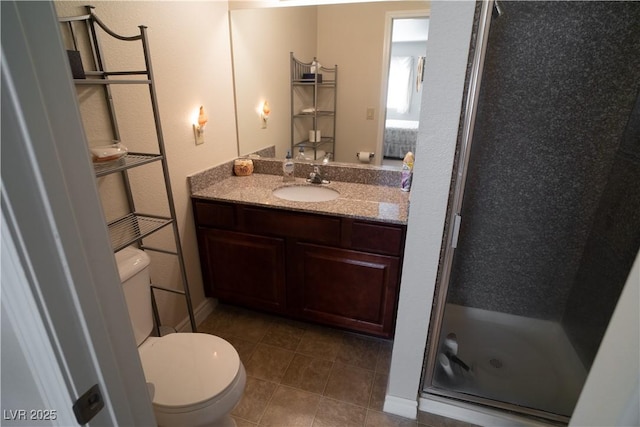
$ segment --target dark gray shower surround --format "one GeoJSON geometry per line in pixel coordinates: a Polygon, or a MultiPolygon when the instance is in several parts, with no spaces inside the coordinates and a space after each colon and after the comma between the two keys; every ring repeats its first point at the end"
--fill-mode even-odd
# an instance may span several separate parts
{"type": "Polygon", "coordinates": [[[640,245],[640,69],[640,2],[579,2],[501,1],[504,15],[492,21],[462,212],[463,219],[450,282],[448,303],[561,322],[583,361],[589,368],[640,245]]]}

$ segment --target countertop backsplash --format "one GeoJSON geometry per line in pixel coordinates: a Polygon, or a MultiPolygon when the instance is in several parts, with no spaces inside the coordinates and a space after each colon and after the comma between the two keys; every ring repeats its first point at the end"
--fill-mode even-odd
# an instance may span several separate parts
{"type": "MultiPolygon", "coordinates": [[[[390,187],[400,187],[401,171],[395,168],[383,167],[346,163],[331,162],[323,165],[320,160],[316,162],[308,161],[301,162],[295,161],[295,176],[299,178],[306,178],[315,166],[319,166],[324,178],[332,181],[336,181],[370,185],[376,185],[390,187]]],[[[191,193],[200,191],[233,175],[233,160],[197,173],[187,177],[191,193]]],[[[273,175],[282,175],[282,160],[273,158],[275,154],[275,147],[271,146],[256,152],[260,157],[253,158],[254,166],[254,173],[273,175]]]]}

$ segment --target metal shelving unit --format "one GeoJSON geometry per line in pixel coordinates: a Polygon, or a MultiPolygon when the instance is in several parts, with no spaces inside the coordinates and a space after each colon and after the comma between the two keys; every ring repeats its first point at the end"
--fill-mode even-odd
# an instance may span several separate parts
{"type": "Polygon", "coordinates": [[[74,78],[74,83],[78,86],[98,86],[103,90],[111,127],[113,140],[120,141],[120,134],[116,117],[116,109],[110,87],[114,85],[146,85],[149,89],[149,97],[154,120],[159,154],[131,152],[119,160],[106,163],[94,163],[96,178],[112,174],[120,174],[123,180],[130,213],[107,224],[113,251],[116,252],[135,243],[140,249],[177,256],[181,273],[182,291],[154,284],[151,285],[152,304],[156,323],[156,330],[159,334],[161,324],[156,302],[155,291],[163,291],[183,295],[185,299],[191,327],[193,332],[197,331],[182,252],[166,157],[163,137],[145,26],[139,26],[139,34],[130,37],[117,34],[108,28],[95,14],[93,6],[86,6],[86,15],[59,18],[59,20],[75,51],[81,58],[82,65],[90,64],[96,69],[87,71],[81,70],[86,78],[74,78]],[[162,216],[137,212],[128,170],[154,163],[161,163],[163,179],[170,215],[162,216]],[[139,42],[144,57],[145,69],[132,71],[105,71],[103,52],[100,43],[100,37],[104,34],[123,42],[139,42]],[[176,250],[168,250],[145,245],[142,239],[168,226],[172,227],[176,250]],[[83,57],[79,49],[77,37],[78,30],[86,38],[84,48],[86,53],[83,57]]]}
{"type": "Polygon", "coordinates": [[[297,149],[301,147],[305,149],[310,148],[314,153],[313,158],[317,160],[317,153],[321,150],[334,156],[335,145],[338,65],[328,68],[323,66],[317,67],[316,73],[312,73],[312,67],[318,60],[314,57],[312,62],[306,63],[295,58],[294,53],[290,51],[291,83],[291,153],[295,158],[297,149]],[[309,141],[308,130],[321,130],[321,141],[309,141]],[[312,110],[306,113],[302,110],[312,110]]]}

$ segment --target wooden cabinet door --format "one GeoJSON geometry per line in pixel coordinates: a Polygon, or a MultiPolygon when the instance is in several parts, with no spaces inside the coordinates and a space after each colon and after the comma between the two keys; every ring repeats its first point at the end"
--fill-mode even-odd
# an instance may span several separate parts
{"type": "Polygon", "coordinates": [[[199,228],[198,234],[205,292],[208,296],[250,307],[278,312],[284,311],[286,302],[285,287],[285,239],[212,229],[199,228]]]}
{"type": "Polygon", "coordinates": [[[292,283],[288,285],[291,309],[295,311],[297,316],[307,319],[385,337],[392,337],[395,317],[399,271],[399,258],[301,243],[296,243],[296,260],[292,268],[292,283]]]}

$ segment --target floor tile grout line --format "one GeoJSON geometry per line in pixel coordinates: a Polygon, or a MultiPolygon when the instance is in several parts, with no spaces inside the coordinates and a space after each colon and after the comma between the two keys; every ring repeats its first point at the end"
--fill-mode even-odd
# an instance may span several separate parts
{"type": "Polygon", "coordinates": [[[230,415],[231,417],[235,419],[239,419],[243,421],[247,422],[253,425],[254,423],[257,427],[258,424],[256,424],[252,421],[242,417],[235,415],[230,415]]]}
{"type": "Polygon", "coordinates": [[[312,424],[318,409],[320,401],[322,400],[323,396],[316,393],[310,392],[309,391],[290,386],[285,384],[279,383],[279,385],[278,383],[274,392],[269,399],[264,412],[260,419],[260,423],[261,422],[263,417],[272,401],[274,396],[280,387],[287,388],[298,391],[300,391],[312,394],[319,396],[318,405],[311,421],[311,425],[312,424]]]}
{"type": "Polygon", "coordinates": [[[295,357],[295,352],[291,352],[292,354],[292,356],[282,374],[282,376],[279,380],[279,385],[283,383],[282,382],[285,376],[295,357]]]}
{"type": "MultiPolygon", "coordinates": [[[[319,399],[318,407],[316,409],[313,420],[315,420],[320,404],[323,400],[328,400],[341,403],[358,408],[365,410],[365,426],[370,412],[380,413],[387,415],[395,419],[400,419],[412,421],[415,421],[416,426],[422,426],[417,419],[413,420],[392,414],[388,414],[383,411],[371,408],[367,406],[358,405],[358,404],[333,397],[318,393],[303,389],[298,387],[269,380],[267,380],[252,376],[252,378],[262,381],[269,382],[275,385],[274,391],[270,396],[260,416],[256,425],[260,426],[263,419],[273,399],[273,398],[279,387],[281,387],[316,395],[319,399]]],[[[239,418],[249,422],[253,422],[242,417],[236,416],[236,418],[239,418]]]]}
{"type": "MultiPolygon", "coordinates": [[[[340,403],[345,404],[349,406],[353,406],[360,409],[363,409],[365,414],[365,422],[366,420],[366,415],[369,410],[369,408],[358,405],[357,404],[332,397],[323,395],[321,401],[326,400],[340,403]]],[[[364,420],[362,426],[364,427],[366,423],[365,424],[364,420]]]]}
{"type": "MultiPolygon", "coordinates": [[[[274,390],[269,397],[262,413],[258,419],[257,426],[260,426],[263,418],[269,408],[270,404],[280,385],[279,383],[273,383],[275,384],[275,388],[274,390]]],[[[262,381],[266,381],[268,380],[264,380],[262,381]]],[[[271,382],[273,381],[268,381],[271,382]]]]}
{"type": "MultiPolygon", "coordinates": [[[[289,385],[283,383],[284,377],[291,366],[296,354],[300,354],[305,357],[309,357],[313,359],[326,360],[331,361],[331,367],[328,376],[324,382],[323,389],[320,395],[326,397],[326,390],[333,372],[338,362],[336,360],[338,355],[345,345],[342,341],[338,346],[337,354],[332,360],[320,357],[316,357],[312,356],[307,353],[299,353],[296,349],[294,355],[285,368],[283,376],[279,377],[277,381],[270,379],[255,377],[262,380],[270,381],[280,385],[280,384],[295,388],[303,391],[310,392],[309,390],[289,385]]],[[[375,381],[376,371],[374,370],[363,368],[358,365],[354,365],[347,363],[339,362],[346,367],[352,367],[365,370],[371,373],[372,377],[367,403],[364,405],[359,405],[352,402],[344,401],[343,402],[367,409],[370,408],[375,381]]],[[[269,344],[261,341],[255,345],[257,346],[261,345],[291,352],[293,351],[276,345],[269,344]]],[[[376,349],[376,366],[381,349],[380,343],[377,343],[378,345],[376,349]]],[[[302,337],[296,347],[298,349],[302,341],[302,337]]],[[[255,351],[254,352],[249,359],[250,360],[254,357],[255,351]]]]}
{"type": "Polygon", "coordinates": [[[376,373],[377,372],[373,371],[372,381],[371,383],[368,400],[367,403],[367,407],[368,409],[371,408],[371,405],[375,388],[376,382],[376,373]]]}
{"type": "MultiPolygon", "coordinates": [[[[256,425],[261,425],[265,415],[273,400],[275,394],[280,386],[299,391],[316,395],[319,400],[312,419],[312,425],[315,420],[323,400],[328,400],[338,402],[355,407],[360,408],[365,411],[365,425],[370,417],[370,412],[386,413],[370,407],[374,391],[376,376],[389,374],[379,370],[381,357],[384,351],[384,343],[374,339],[378,343],[376,355],[376,361],[374,369],[370,369],[364,368],[359,365],[336,361],[340,352],[345,344],[343,339],[350,335],[340,331],[340,341],[337,353],[333,358],[318,357],[309,353],[303,353],[298,350],[304,336],[310,329],[304,329],[302,334],[296,345],[295,350],[264,342],[263,341],[268,334],[278,323],[271,321],[263,334],[258,341],[249,340],[244,336],[239,336],[235,334],[228,335],[249,342],[255,347],[261,344],[270,347],[288,351],[295,354],[284,369],[285,374],[290,367],[296,354],[313,359],[324,360],[332,363],[321,393],[306,390],[300,387],[282,383],[284,376],[276,381],[269,379],[265,379],[251,376],[258,380],[272,383],[275,387],[259,417],[256,425]],[[345,366],[358,368],[371,372],[373,376],[367,404],[363,406],[358,404],[326,395],[326,391],[331,375],[335,368],[337,363],[340,363],[345,366]]],[[[252,359],[255,352],[255,348],[247,362],[252,359]]],[[[241,417],[236,418],[252,423],[251,421],[241,417]]],[[[353,334],[356,338],[360,338],[360,334],[353,334]]],[[[362,339],[369,339],[365,335],[362,339]]],[[[211,333],[216,334],[213,330],[211,333]]],[[[419,425],[416,420],[416,425],[419,425]]]]}
{"type": "Polygon", "coordinates": [[[311,420],[311,427],[313,426],[317,417],[318,413],[320,409],[320,406],[322,402],[325,397],[322,394],[319,399],[312,419],[311,420]]]}
{"type": "Polygon", "coordinates": [[[331,367],[329,370],[329,372],[323,386],[322,395],[324,398],[326,391],[327,387],[335,366],[336,364],[336,362],[335,361],[331,361],[331,367]]]}
{"type": "MultiPolygon", "coordinates": [[[[370,412],[386,413],[382,411],[370,408],[371,400],[373,393],[373,384],[370,395],[368,405],[363,406],[350,402],[325,395],[326,389],[328,385],[330,376],[337,363],[358,368],[365,369],[358,366],[336,361],[337,355],[332,359],[322,357],[318,357],[312,354],[299,352],[298,349],[303,337],[308,331],[318,328],[317,330],[328,330],[336,332],[343,337],[351,334],[343,331],[338,331],[318,325],[309,324],[308,327],[300,328],[303,332],[294,350],[262,342],[269,330],[279,323],[286,324],[285,319],[276,318],[272,319],[263,319],[268,325],[265,332],[258,341],[250,340],[245,336],[240,336],[236,333],[227,335],[250,343],[254,348],[261,344],[276,348],[287,350],[303,356],[332,362],[329,374],[326,379],[321,393],[311,391],[295,386],[282,383],[282,378],[278,381],[268,380],[252,376],[252,378],[274,384],[275,388],[258,419],[256,425],[260,425],[277,389],[280,385],[319,396],[320,402],[324,399],[336,401],[349,405],[360,408],[365,410],[365,424],[369,417],[370,412]]],[[[393,341],[374,338],[371,339],[378,341],[379,347],[375,367],[373,371],[373,382],[378,375],[388,376],[388,368],[380,370],[380,357],[389,344],[393,347],[393,341]]],[[[219,336],[224,335],[219,332],[224,332],[224,328],[220,328],[220,323],[216,321],[208,323],[211,327],[207,333],[219,336]]],[[[248,310],[243,313],[251,318],[258,319],[259,316],[252,317],[252,312],[248,310]]],[[[420,424],[416,418],[415,425],[419,427],[428,427],[430,424],[420,424]]],[[[229,316],[230,312],[217,313],[220,318],[229,316]]],[[[367,336],[359,334],[352,334],[354,336],[366,339],[371,338],[367,336]]],[[[252,421],[242,417],[234,417],[243,420],[254,425],[252,421]]],[[[253,351],[247,361],[251,360],[255,352],[253,351]]],[[[292,359],[287,367],[288,370],[293,359],[292,359]]],[[[409,420],[402,417],[397,417],[402,419],[409,420]]],[[[314,418],[317,414],[318,406],[314,418]]],[[[344,344],[340,343],[340,347],[344,344]]]]}
{"type": "MultiPolygon", "coordinates": [[[[371,409],[366,405],[362,405],[337,398],[329,396],[324,393],[324,389],[322,393],[307,390],[300,387],[291,385],[280,382],[276,382],[272,380],[263,379],[252,375],[247,376],[260,381],[272,383],[277,386],[281,386],[311,394],[313,394],[323,398],[343,403],[360,408],[367,410],[371,409]]],[[[375,412],[381,412],[380,410],[375,412]]],[[[326,390],[326,384],[325,387],[326,390]]]]}

